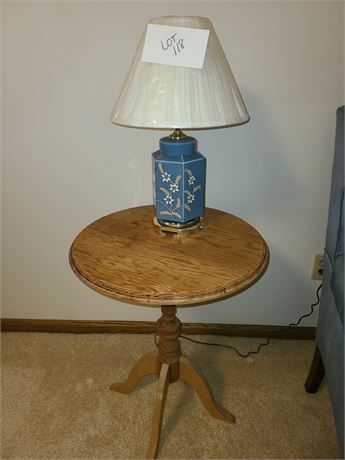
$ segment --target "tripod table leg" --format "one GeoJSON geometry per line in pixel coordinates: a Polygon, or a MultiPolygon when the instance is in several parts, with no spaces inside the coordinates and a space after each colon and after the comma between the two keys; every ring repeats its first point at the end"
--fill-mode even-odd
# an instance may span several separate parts
{"type": "Polygon", "coordinates": [[[153,459],[155,458],[158,446],[162,423],[164,408],[167,395],[170,378],[169,373],[169,364],[163,363],[161,369],[158,382],[156,397],[153,416],[152,428],[150,445],[147,454],[146,459],[153,459]]]}
{"type": "Polygon", "coordinates": [[[207,383],[191,365],[186,359],[181,358],[180,363],[180,378],[193,387],[196,391],[208,412],[214,417],[229,423],[235,423],[235,417],[218,406],[214,400],[212,393],[207,383]]]}
{"type": "Polygon", "coordinates": [[[157,354],[153,353],[148,353],[141,358],[134,366],[130,372],[125,382],[121,383],[114,383],[110,386],[110,390],[121,393],[125,394],[129,394],[135,387],[145,376],[153,374],[158,374],[159,371],[157,354]]]}

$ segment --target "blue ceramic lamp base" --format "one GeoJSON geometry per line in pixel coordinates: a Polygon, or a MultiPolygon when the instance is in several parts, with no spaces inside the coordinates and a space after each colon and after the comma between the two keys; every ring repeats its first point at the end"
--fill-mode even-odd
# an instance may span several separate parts
{"type": "Polygon", "coordinates": [[[153,166],[153,180],[154,202],[156,212],[154,221],[157,226],[166,231],[177,233],[197,228],[201,228],[205,205],[206,158],[197,151],[197,142],[195,138],[187,136],[179,130],[175,130],[169,137],[160,138],[160,149],[152,154],[153,166]]]}

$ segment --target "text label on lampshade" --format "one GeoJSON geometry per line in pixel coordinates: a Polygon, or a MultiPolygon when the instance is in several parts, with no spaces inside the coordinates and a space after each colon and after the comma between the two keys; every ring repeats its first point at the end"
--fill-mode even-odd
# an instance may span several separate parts
{"type": "Polygon", "coordinates": [[[148,24],[146,34],[144,46],[141,61],[152,63],[192,68],[202,69],[206,52],[209,34],[209,30],[203,29],[190,28],[160,25],[156,24],[148,24]]]}

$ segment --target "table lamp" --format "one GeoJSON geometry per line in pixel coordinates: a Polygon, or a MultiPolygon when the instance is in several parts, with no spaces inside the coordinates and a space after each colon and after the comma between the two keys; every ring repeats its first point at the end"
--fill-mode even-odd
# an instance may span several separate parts
{"type": "Polygon", "coordinates": [[[180,233],[201,228],[205,205],[206,158],[197,150],[197,140],[183,133],[181,129],[198,129],[217,128],[243,124],[249,121],[249,116],[223,50],[209,18],[186,16],[166,16],[150,19],[140,41],[131,66],[111,116],[111,121],[116,124],[129,127],[173,130],[172,134],[160,139],[159,150],[152,154],[153,174],[153,190],[155,210],[154,224],[163,232],[180,233]]]}

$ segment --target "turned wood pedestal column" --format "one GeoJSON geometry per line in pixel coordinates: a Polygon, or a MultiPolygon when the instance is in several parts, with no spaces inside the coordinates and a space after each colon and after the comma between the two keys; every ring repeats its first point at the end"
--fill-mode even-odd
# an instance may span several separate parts
{"type": "Polygon", "coordinates": [[[262,275],[268,266],[269,254],[265,242],[256,230],[241,219],[221,211],[206,208],[203,229],[184,237],[160,234],[152,224],[154,211],[152,206],[143,206],[114,213],[97,220],[84,229],[73,242],[70,252],[70,263],[74,272],[86,285],[107,296],[135,304],[160,307],[162,315],[157,322],[158,352],[145,355],[134,365],[125,382],[111,384],[110,390],[126,394],[131,392],[142,378],[150,374],[156,374],[158,378],[150,441],[147,458],[154,458],[157,452],[165,403],[169,385],[181,379],[192,386],[211,415],[225,422],[235,422],[235,417],[218,406],[206,382],[188,361],[182,357],[179,339],[181,324],[176,315],[176,306],[191,306],[234,295],[254,284],[262,275]]]}

